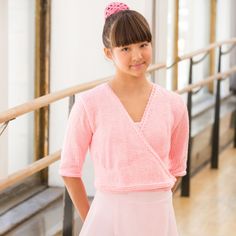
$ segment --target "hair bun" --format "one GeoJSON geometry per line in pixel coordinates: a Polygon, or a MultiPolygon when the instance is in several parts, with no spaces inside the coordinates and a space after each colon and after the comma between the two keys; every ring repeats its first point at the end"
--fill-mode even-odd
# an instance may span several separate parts
{"type": "Polygon", "coordinates": [[[126,4],[119,2],[113,2],[109,4],[105,9],[104,16],[105,14],[105,19],[106,19],[110,16],[115,13],[117,13],[124,10],[129,10],[129,8],[126,4]]]}

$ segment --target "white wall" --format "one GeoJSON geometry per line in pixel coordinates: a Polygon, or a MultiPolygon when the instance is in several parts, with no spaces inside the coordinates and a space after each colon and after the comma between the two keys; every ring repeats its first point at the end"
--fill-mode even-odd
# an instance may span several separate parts
{"type": "MultiPolygon", "coordinates": [[[[155,45],[156,49],[155,56],[155,63],[166,63],[167,59],[167,49],[168,29],[168,1],[158,0],[156,0],[156,31],[155,38],[156,40],[155,45]]],[[[156,76],[155,82],[159,84],[164,87],[166,87],[166,69],[162,69],[155,72],[156,76]]]]}
{"type": "MultiPolygon", "coordinates": [[[[8,0],[8,75],[8,107],[12,107],[33,99],[34,95],[34,38],[35,32],[34,28],[35,20],[35,12],[34,1],[30,0],[8,0]]],[[[33,114],[29,114],[18,118],[10,123],[8,130],[9,137],[8,146],[8,174],[20,169],[30,163],[33,158],[33,114]]]]}
{"type": "MultiPolygon", "coordinates": [[[[0,3],[0,111],[7,109],[8,105],[8,79],[7,81],[8,73],[7,67],[8,65],[8,46],[7,48],[8,42],[8,15],[7,10],[8,0],[1,0],[0,3]]],[[[5,177],[7,174],[7,170],[8,162],[7,164],[8,152],[8,131],[7,128],[0,138],[0,178],[5,177]]]]}
{"type": "MultiPolygon", "coordinates": [[[[236,6],[236,2],[235,0],[231,0],[231,11],[230,9],[231,15],[230,17],[231,21],[231,37],[236,37],[236,17],[235,12],[236,6]]],[[[230,66],[232,67],[236,65],[236,48],[234,48],[230,55],[230,66]]],[[[236,73],[233,73],[235,74],[231,76],[230,81],[230,85],[233,90],[236,90],[236,73]]]]}
{"type": "MultiPolygon", "coordinates": [[[[231,37],[231,13],[232,15],[231,6],[231,0],[218,0],[217,3],[217,36],[216,34],[217,41],[220,41],[225,40],[231,37]]],[[[222,71],[226,70],[230,68],[230,56],[229,54],[222,57],[221,68],[222,71]]],[[[229,85],[230,83],[229,78],[221,83],[222,85],[221,93],[223,97],[228,95],[229,93],[229,85]]],[[[227,50],[227,47],[223,47],[223,51],[227,50]]],[[[235,10],[233,13],[235,14],[235,10]]],[[[217,55],[218,57],[218,53],[217,51],[217,55]]]]}
{"type": "MultiPolygon", "coordinates": [[[[210,0],[201,0],[197,1],[193,0],[180,0],[179,23],[179,40],[178,44],[180,56],[188,53],[205,47],[209,45],[210,37],[210,0]]],[[[194,65],[193,70],[193,83],[203,79],[209,75],[209,68],[208,57],[204,61],[197,65],[194,65]]],[[[179,63],[179,69],[178,73],[179,81],[179,88],[182,88],[187,85],[188,81],[189,69],[189,61],[187,60],[179,63]]],[[[194,58],[194,60],[200,59],[203,55],[194,58]]]]}

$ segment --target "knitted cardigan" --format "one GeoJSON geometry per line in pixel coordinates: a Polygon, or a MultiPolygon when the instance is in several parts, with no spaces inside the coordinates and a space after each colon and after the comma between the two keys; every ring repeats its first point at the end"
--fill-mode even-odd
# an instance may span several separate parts
{"type": "Polygon", "coordinates": [[[153,87],[141,121],[138,127],[128,113],[118,97],[106,82],[90,90],[80,93],[71,111],[68,122],[61,155],[59,174],[63,176],[76,177],[81,177],[84,160],[88,149],[94,165],[95,183],[95,187],[100,190],[113,191],[136,191],[162,189],[170,189],[174,184],[176,180],[175,176],[182,176],[186,174],[187,147],[188,145],[189,131],[188,114],[186,106],[180,95],[165,89],[158,85],[153,83],[153,87]]]}

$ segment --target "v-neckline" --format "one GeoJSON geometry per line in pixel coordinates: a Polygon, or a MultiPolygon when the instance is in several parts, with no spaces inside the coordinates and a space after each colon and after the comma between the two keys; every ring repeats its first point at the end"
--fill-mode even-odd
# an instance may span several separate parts
{"type": "Polygon", "coordinates": [[[148,98],[148,100],[144,109],[144,111],[142,115],[141,120],[136,122],[137,121],[134,121],[123,104],[120,99],[113,90],[108,83],[108,82],[105,83],[108,88],[108,89],[112,95],[117,101],[119,104],[119,106],[123,111],[126,115],[132,124],[133,123],[135,125],[139,124],[141,128],[143,125],[146,119],[147,115],[149,112],[149,108],[153,97],[156,89],[155,84],[151,82],[152,86],[152,88],[148,98]]]}

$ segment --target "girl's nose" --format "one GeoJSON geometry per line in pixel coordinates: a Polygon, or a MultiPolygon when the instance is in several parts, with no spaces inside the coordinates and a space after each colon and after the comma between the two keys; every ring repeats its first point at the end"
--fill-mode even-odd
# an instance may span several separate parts
{"type": "Polygon", "coordinates": [[[132,53],[132,60],[135,61],[140,61],[138,60],[142,59],[142,54],[140,49],[134,49],[132,53]]]}

